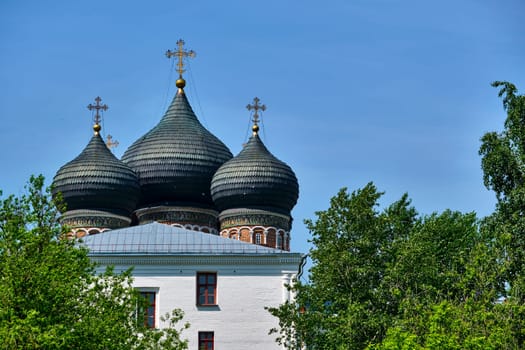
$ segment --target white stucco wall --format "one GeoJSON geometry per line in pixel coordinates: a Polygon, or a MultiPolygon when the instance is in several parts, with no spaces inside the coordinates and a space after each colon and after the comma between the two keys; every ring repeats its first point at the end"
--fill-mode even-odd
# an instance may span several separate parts
{"type": "Polygon", "coordinates": [[[116,271],[126,269],[130,266],[134,266],[134,285],[139,289],[157,292],[156,307],[156,324],[162,327],[159,317],[175,308],[181,308],[185,313],[184,322],[190,322],[190,328],[183,332],[183,337],[189,340],[189,350],[197,350],[199,331],[214,331],[215,350],[234,350],[257,349],[263,350],[280,349],[275,340],[275,335],[268,335],[269,330],[278,325],[277,319],[272,316],[264,308],[268,306],[277,306],[290,297],[285,287],[298,272],[298,258],[294,262],[279,263],[269,260],[267,264],[260,260],[253,264],[237,259],[222,259],[215,257],[212,264],[208,264],[205,259],[196,264],[186,264],[178,258],[176,262],[160,261],[141,262],[131,265],[131,261],[121,264],[115,264],[116,271]],[[196,305],[196,272],[217,272],[217,306],[205,307],[196,305]]]}

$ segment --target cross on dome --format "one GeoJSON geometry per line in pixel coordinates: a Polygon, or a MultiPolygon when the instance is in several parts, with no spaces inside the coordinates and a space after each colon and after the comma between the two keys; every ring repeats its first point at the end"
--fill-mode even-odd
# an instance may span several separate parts
{"type": "Polygon", "coordinates": [[[254,97],[253,101],[253,105],[248,104],[246,107],[249,111],[253,110],[254,111],[253,115],[253,119],[254,125],[252,126],[253,134],[255,135],[258,133],[259,129],[258,123],[259,121],[259,111],[265,111],[267,107],[263,104],[261,105],[259,104],[260,100],[258,97],[254,97]]]}
{"type": "Polygon", "coordinates": [[[104,111],[108,110],[109,107],[105,104],[101,105],[100,103],[102,100],[98,95],[95,99],[96,104],[94,105],[90,103],[87,107],[90,111],[95,110],[94,123],[93,130],[94,128],[95,134],[98,134],[101,129],[100,123],[101,119],[101,117],[99,113],[100,110],[104,111]]]}
{"type": "Polygon", "coordinates": [[[176,82],[176,86],[181,90],[185,85],[185,81],[182,77],[182,73],[186,72],[185,71],[184,66],[184,57],[195,58],[196,54],[193,50],[185,51],[183,47],[185,43],[183,39],[179,39],[176,43],[178,45],[178,49],[175,51],[167,50],[165,55],[169,58],[174,57],[178,58],[177,66],[177,70],[179,74],[179,78],[176,82]]]}
{"type": "Polygon", "coordinates": [[[113,140],[113,139],[112,135],[108,134],[106,138],[106,145],[109,149],[113,148],[118,147],[119,143],[117,140],[113,140]]]}

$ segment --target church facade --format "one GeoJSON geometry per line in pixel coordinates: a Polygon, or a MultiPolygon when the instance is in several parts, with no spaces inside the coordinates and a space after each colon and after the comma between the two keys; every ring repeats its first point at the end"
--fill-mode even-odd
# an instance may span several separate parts
{"type": "Polygon", "coordinates": [[[149,307],[139,315],[148,327],[165,327],[160,317],[174,308],[181,308],[185,313],[184,321],[191,325],[182,335],[189,340],[190,349],[266,349],[279,348],[268,331],[278,323],[264,308],[278,305],[292,298],[286,287],[296,276],[303,258],[302,254],[290,252],[291,211],[298,199],[298,181],[291,168],[272,154],[265,146],[258,134],[258,114],[266,109],[256,97],[248,107],[253,113],[252,135],[240,153],[234,157],[224,143],[202,126],[192,109],[184,91],[183,59],[194,56],[193,51],[184,51],[183,40],[178,40],[178,50],[166,52],[168,57],[177,56],[179,77],[176,83],[178,90],[166,112],[157,125],[133,143],[119,160],[111,152],[100,136],[100,112],[108,109],[98,97],[88,108],[95,111],[94,135],[86,147],[77,157],[60,168],[53,179],[53,195],[61,194],[66,206],[60,221],[70,228],[72,236],[78,238],[89,248],[91,258],[103,266],[114,265],[117,272],[133,267],[134,285],[149,302],[149,307]]]}

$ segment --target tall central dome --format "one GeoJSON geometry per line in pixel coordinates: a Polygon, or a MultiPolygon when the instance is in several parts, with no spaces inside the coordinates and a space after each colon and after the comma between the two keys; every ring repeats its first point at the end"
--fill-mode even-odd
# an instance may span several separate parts
{"type": "Polygon", "coordinates": [[[141,196],[139,207],[162,205],[174,205],[182,203],[206,207],[212,204],[210,193],[210,184],[212,176],[221,165],[232,157],[231,152],[220,140],[203,127],[195,115],[182,89],[180,89],[176,95],[164,116],[156,126],[132,144],[123,155],[122,160],[136,172],[139,178],[141,190],[141,196]]]}
{"type": "Polygon", "coordinates": [[[187,52],[182,50],[183,41],[179,41],[179,51],[173,53],[169,50],[167,55],[179,56],[179,78],[176,83],[178,91],[164,116],[156,126],[132,144],[123,155],[122,160],[138,174],[141,191],[141,196],[136,214],[140,223],[156,221],[178,224],[184,227],[186,222],[201,221],[197,226],[217,227],[215,209],[210,193],[210,184],[215,171],[224,163],[232,157],[230,150],[200,123],[190,105],[184,91],[185,82],[182,78],[182,57],[194,55],[193,51],[187,52]]]}

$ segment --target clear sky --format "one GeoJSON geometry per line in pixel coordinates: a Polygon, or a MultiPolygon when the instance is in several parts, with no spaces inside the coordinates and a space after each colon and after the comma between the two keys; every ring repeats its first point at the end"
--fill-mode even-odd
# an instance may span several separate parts
{"type": "Polygon", "coordinates": [[[494,210],[494,195],[483,187],[478,151],[481,137],[486,131],[501,130],[505,116],[500,99],[490,82],[503,79],[515,83],[523,94],[525,90],[525,2],[521,0],[457,0],[423,1],[419,0],[263,1],[183,1],[167,0],[145,1],[46,1],[0,0],[0,5],[0,101],[3,131],[0,137],[0,188],[6,193],[20,194],[30,174],[44,173],[49,184],[57,169],[80,153],[92,135],[91,114],[85,107],[98,95],[110,106],[104,117],[102,134],[110,134],[121,143],[114,151],[119,158],[130,144],[158,123],[174,93],[176,75],[164,53],[183,37],[187,48],[197,52],[186,73],[188,98],[201,122],[237,155],[247,137],[250,116],[245,107],[257,95],[266,106],[261,136],[272,153],[292,166],[300,182],[300,199],[293,213],[292,251],[307,252],[308,233],[301,221],[314,217],[314,211],[328,208],[329,200],[342,186],[354,191],[372,180],[385,194],[381,202],[384,206],[408,192],[420,214],[445,210],[475,211],[482,217],[494,210]]]}

